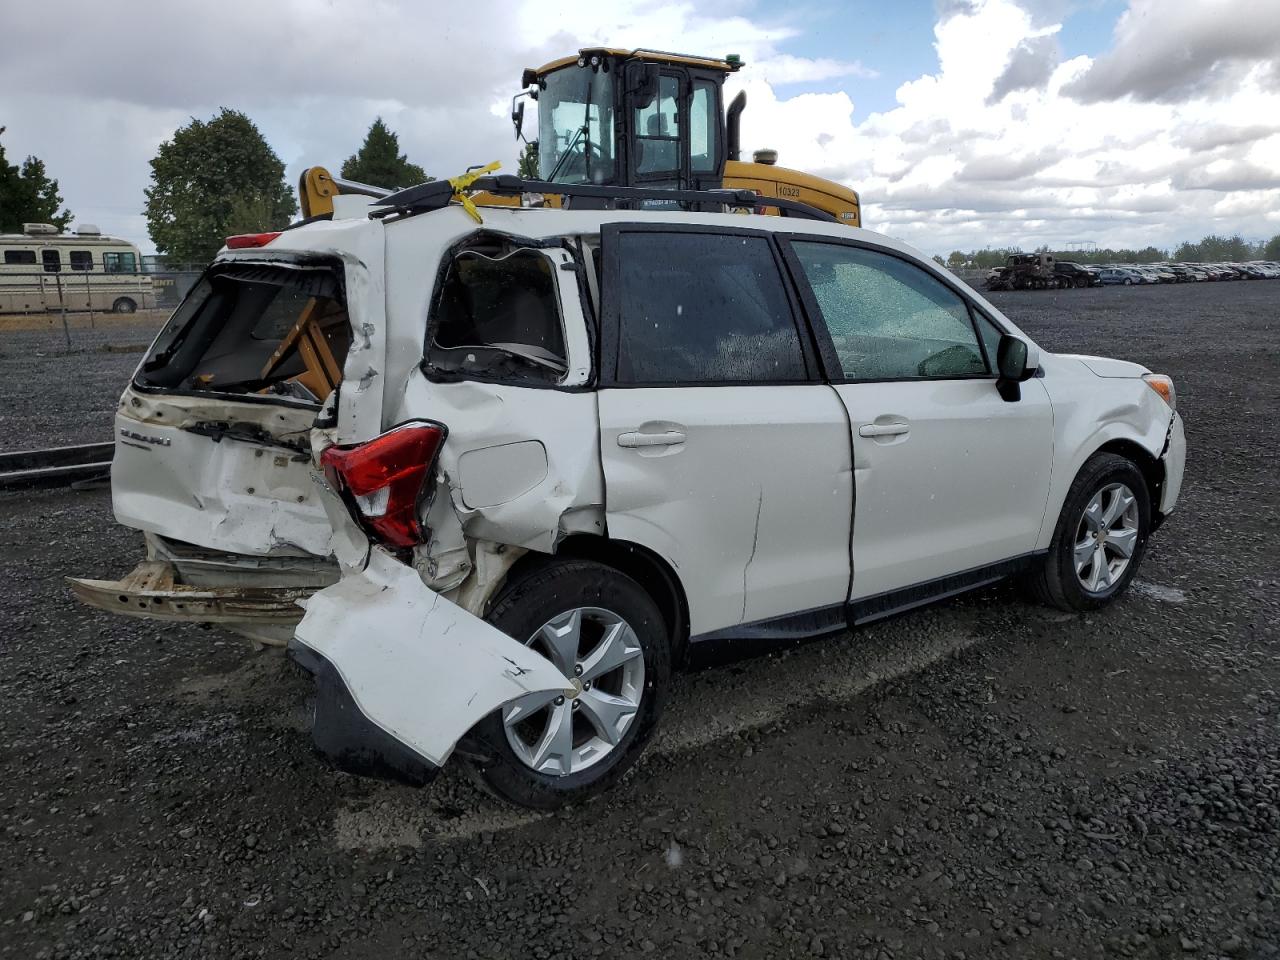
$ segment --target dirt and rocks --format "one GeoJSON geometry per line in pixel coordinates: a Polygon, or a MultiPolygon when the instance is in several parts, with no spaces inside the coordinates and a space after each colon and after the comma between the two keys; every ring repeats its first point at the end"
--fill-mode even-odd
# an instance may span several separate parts
{"type": "MultiPolygon", "coordinates": [[[[5,630],[0,650],[0,957],[698,957],[1280,957],[1280,579],[1275,478],[1280,282],[1003,294],[993,299],[1048,349],[1128,357],[1175,376],[1191,452],[1182,504],[1153,542],[1134,590],[1107,610],[1082,617],[1041,610],[1001,586],[835,639],[732,662],[720,656],[681,677],[660,737],[633,776],[602,800],[555,816],[536,816],[491,802],[451,770],[425,792],[336,775],[312,757],[305,728],[309,681],[275,653],[254,653],[219,631],[116,619],[75,605],[60,578],[119,574],[139,556],[138,537],[113,525],[106,491],[11,494],[0,500],[5,630]]],[[[58,429],[69,443],[106,437],[117,390],[135,360],[95,351],[25,360],[4,347],[3,443],[58,429]]]]}

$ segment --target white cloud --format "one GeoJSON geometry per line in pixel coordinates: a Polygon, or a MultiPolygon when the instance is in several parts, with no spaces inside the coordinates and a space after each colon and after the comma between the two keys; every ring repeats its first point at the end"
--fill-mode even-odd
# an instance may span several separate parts
{"type": "Polygon", "coordinates": [[[1229,93],[1253,64],[1263,62],[1274,72],[1280,65],[1280,4],[1273,0],[1198,0],[1171,4],[1165,0],[1133,0],[1116,25],[1114,47],[1064,89],[1066,93],[1088,103],[1131,97],[1135,100],[1174,103],[1208,95],[1229,93]]]}
{"type": "MultiPolygon", "coordinates": [[[[1082,56],[1059,62],[1052,1],[1031,10],[1014,0],[966,0],[946,3],[934,31],[939,70],[901,85],[896,108],[862,118],[853,113],[856,100],[839,93],[780,100],[759,83],[743,78],[752,101],[744,117],[744,145],[779,147],[783,164],[842,180],[861,192],[866,224],[934,252],[988,245],[1059,243],[1088,238],[1106,244],[1169,245],[1210,232],[1242,232],[1247,236],[1273,235],[1280,201],[1280,92],[1265,61],[1246,67],[1232,89],[1176,106],[1129,98],[1086,104],[1063,90],[1092,72],[1096,62],[1082,56]],[[1028,49],[1044,53],[1032,67],[1010,78],[1010,68],[1028,49]],[[1237,193],[1250,198],[1246,204],[1230,200],[1237,193]]],[[[1140,16],[1146,0],[1134,0],[1130,18],[1140,16]]],[[[1117,31],[1117,50],[1128,34],[1117,31]]]]}

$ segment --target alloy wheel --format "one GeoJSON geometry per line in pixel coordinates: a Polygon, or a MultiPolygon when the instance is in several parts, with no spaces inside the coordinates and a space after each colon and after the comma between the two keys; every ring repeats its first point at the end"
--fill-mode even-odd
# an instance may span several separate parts
{"type": "Polygon", "coordinates": [[[1137,498],[1125,483],[1111,483],[1098,490],[1089,501],[1080,519],[1074,544],[1074,565],[1078,581],[1087,592],[1097,594],[1106,591],[1122,577],[1130,564],[1139,537],[1139,514],[1137,498]]]}
{"type": "Polygon", "coordinates": [[[567,693],[530,694],[507,705],[503,711],[504,732],[516,757],[532,770],[552,776],[567,776],[584,770],[607,756],[620,742],[637,715],[644,692],[645,668],[642,646],[633,628],[617,613],[598,607],[580,607],[561,613],[540,627],[525,643],[545,655],[566,676],[567,693]]]}

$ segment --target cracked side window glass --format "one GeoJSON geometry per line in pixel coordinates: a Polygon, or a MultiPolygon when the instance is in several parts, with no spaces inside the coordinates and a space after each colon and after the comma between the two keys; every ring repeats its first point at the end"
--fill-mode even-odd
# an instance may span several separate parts
{"type": "Polygon", "coordinates": [[[620,234],[618,301],[620,305],[618,378],[621,382],[640,384],[795,382],[808,379],[798,332],[774,257],[765,238],[731,235],[637,232],[620,234]]]}
{"type": "Polygon", "coordinates": [[[435,306],[427,363],[433,371],[447,375],[492,377],[520,381],[558,382],[567,370],[566,350],[555,277],[550,259],[533,249],[519,248],[505,252],[464,250],[451,261],[435,306]]]}
{"type": "Polygon", "coordinates": [[[818,242],[798,241],[792,244],[829,332],[845,378],[852,380],[948,378],[986,375],[987,370],[967,306],[959,295],[922,269],[898,257],[864,249],[818,242]]]}

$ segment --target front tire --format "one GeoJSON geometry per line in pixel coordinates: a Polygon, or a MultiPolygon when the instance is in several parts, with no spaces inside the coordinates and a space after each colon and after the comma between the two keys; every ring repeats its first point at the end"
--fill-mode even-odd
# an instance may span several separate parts
{"type": "Polygon", "coordinates": [[[1069,611],[1095,610],[1111,602],[1128,586],[1142,560],[1151,528],[1151,499],[1143,474],[1131,460],[1112,453],[1099,453],[1086,462],[1069,489],[1044,564],[1025,579],[1033,596],[1043,603],[1069,611]]]}
{"type": "Polygon", "coordinates": [[[551,810],[588,799],[609,788],[635,763],[655,729],[669,690],[671,669],[670,644],[666,622],[650,595],[635,581],[605,565],[589,561],[575,560],[552,562],[506,585],[485,619],[510,636],[542,651],[566,676],[567,685],[575,690],[572,696],[531,695],[490,714],[472,729],[466,751],[484,786],[505,800],[533,809],[551,810]]]}
{"type": "Polygon", "coordinates": [[[135,301],[130,298],[122,297],[114,301],[113,306],[113,312],[119,314],[131,314],[137,311],[137,305],[135,301]]]}

